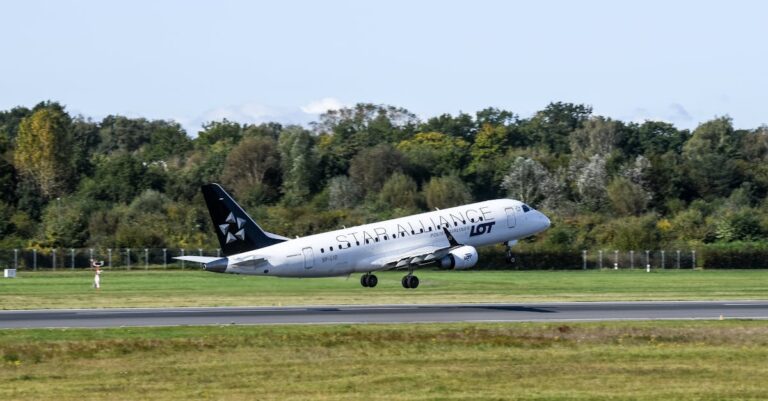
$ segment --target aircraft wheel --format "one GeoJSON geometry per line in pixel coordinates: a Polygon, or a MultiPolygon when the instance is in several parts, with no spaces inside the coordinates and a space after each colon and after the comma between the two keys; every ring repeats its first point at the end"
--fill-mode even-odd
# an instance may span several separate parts
{"type": "Polygon", "coordinates": [[[368,287],[372,287],[370,288],[376,287],[376,286],[378,282],[377,276],[376,276],[372,274],[368,276],[368,287]]]}
{"type": "Polygon", "coordinates": [[[407,288],[411,288],[409,286],[409,277],[412,277],[410,276],[404,276],[401,281],[402,286],[407,289],[407,288]]]}
{"type": "Polygon", "coordinates": [[[408,281],[409,288],[415,289],[416,288],[419,286],[419,281],[418,277],[414,276],[410,276],[408,281]]]}
{"type": "Polygon", "coordinates": [[[369,275],[367,274],[365,274],[361,276],[360,282],[363,287],[369,287],[369,275]]]}

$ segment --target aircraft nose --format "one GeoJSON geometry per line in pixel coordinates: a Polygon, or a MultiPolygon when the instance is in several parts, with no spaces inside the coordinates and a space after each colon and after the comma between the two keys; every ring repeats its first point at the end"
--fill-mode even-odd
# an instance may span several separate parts
{"type": "Polygon", "coordinates": [[[539,219],[541,223],[541,226],[540,231],[541,231],[545,230],[550,227],[551,223],[550,219],[547,216],[540,212],[537,212],[539,216],[539,219]]]}

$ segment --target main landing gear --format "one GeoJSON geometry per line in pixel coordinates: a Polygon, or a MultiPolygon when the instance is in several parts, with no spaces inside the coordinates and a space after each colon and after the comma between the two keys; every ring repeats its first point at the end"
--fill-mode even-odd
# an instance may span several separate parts
{"type": "Polygon", "coordinates": [[[360,281],[362,286],[365,287],[369,287],[371,288],[376,286],[378,282],[378,280],[376,276],[372,274],[368,273],[367,273],[362,276],[360,281]]]}
{"type": "Polygon", "coordinates": [[[405,276],[404,276],[401,281],[403,287],[407,289],[413,289],[417,288],[419,284],[419,280],[418,277],[410,274],[409,274],[405,276]]]}

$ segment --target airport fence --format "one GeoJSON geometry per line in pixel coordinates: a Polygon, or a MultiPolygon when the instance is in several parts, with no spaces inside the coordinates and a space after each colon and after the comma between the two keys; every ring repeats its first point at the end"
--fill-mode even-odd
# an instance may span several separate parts
{"type": "MultiPolygon", "coordinates": [[[[562,270],[627,269],[690,269],[694,268],[715,269],[768,269],[768,246],[737,249],[710,247],[695,249],[622,250],[594,249],[576,251],[518,251],[513,249],[513,261],[509,260],[506,250],[500,247],[480,248],[480,261],[476,269],[486,270],[562,270]]],[[[103,269],[199,269],[202,264],[172,259],[177,256],[193,255],[200,256],[222,256],[220,249],[187,248],[93,248],[21,249],[0,249],[0,269],[13,268],[20,270],[49,270],[90,268],[90,260],[103,261],[103,269]]]]}
{"type": "Polygon", "coordinates": [[[221,256],[221,249],[183,248],[95,248],[13,249],[0,249],[0,269],[13,268],[20,270],[39,270],[82,269],[91,267],[91,260],[103,262],[103,269],[176,269],[199,268],[201,264],[192,262],[175,260],[176,256],[194,255],[199,256],[221,256]]]}
{"type": "Polygon", "coordinates": [[[594,249],[575,251],[517,251],[513,250],[511,262],[504,248],[498,247],[481,250],[479,269],[551,270],[627,269],[692,269],[696,268],[711,269],[768,269],[768,247],[747,247],[736,249],[705,246],[697,249],[676,249],[634,250],[594,249]]]}

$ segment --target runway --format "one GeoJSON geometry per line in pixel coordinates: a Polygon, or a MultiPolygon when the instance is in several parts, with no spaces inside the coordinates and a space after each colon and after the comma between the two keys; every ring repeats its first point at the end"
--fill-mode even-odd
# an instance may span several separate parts
{"type": "Polygon", "coordinates": [[[222,307],[198,308],[86,309],[0,311],[0,328],[64,328],[211,325],[320,324],[405,323],[452,322],[546,322],[685,319],[768,319],[768,301],[693,301],[689,302],[594,302],[560,303],[481,304],[399,305],[322,306],[290,307],[222,307]]]}

